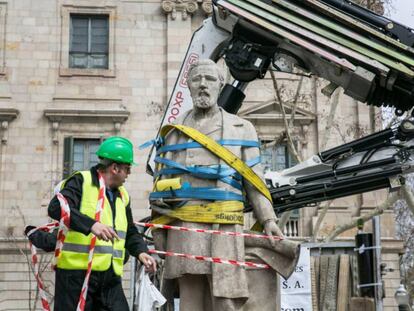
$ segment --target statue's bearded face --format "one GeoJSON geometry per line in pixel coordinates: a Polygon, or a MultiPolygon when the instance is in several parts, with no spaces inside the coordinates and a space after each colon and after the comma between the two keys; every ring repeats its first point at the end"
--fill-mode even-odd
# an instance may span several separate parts
{"type": "Polygon", "coordinates": [[[200,109],[208,109],[216,105],[220,90],[222,84],[219,78],[218,70],[215,65],[200,65],[196,67],[191,70],[191,74],[189,78],[188,83],[192,98],[194,107],[200,109]]]}

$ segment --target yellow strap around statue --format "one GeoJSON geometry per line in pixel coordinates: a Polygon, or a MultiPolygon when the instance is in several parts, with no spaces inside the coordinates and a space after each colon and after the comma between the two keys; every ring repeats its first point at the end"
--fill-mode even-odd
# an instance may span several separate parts
{"type": "Polygon", "coordinates": [[[272,199],[270,193],[267,187],[260,177],[247,165],[239,158],[226,148],[220,145],[209,137],[190,127],[182,125],[172,125],[171,124],[163,126],[160,133],[161,137],[165,137],[172,129],[176,129],[180,131],[189,137],[203,146],[208,150],[217,156],[238,172],[242,176],[253,186],[267,198],[272,203],[272,199]]]}
{"type": "Polygon", "coordinates": [[[225,224],[239,224],[243,225],[244,221],[243,208],[244,206],[242,202],[238,201],[219,201],[205,204],[183,206],[175,209],[165,210],[166,214],[158,217],[153,220],[152,223],[159,224],[169,224],[175,219],[191,222],[225,224]]]}

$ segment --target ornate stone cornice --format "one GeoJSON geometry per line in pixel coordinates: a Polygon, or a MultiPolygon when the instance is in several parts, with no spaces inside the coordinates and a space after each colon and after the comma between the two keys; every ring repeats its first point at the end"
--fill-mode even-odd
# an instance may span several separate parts
{"type": "Polygon", "coordinates": [[[71,109],[59,109],[53,108],[44,110],[44,116],[51,122],[53,135],[52,139],[55,144],[58,144],[58,136],[59,126],[61,122],[73,122],[113,122],[114,126],[115,133],[118,134],[121,128],[121,124],[125,123],[129,117],[130,112],[125,110],[93,110],[71,109]]]}
{"type": "Polygon", "coordinates": [[[207,16],[211,15],[213,11],[212,2],[211,0],[202,0],[202,4],[201,5],[202,9],[207,16]]]}
{"type": "Polygon", "coordinates": [[[164,12],[168,14],[171,13],[171,17],[174,21],[177,17],[177,12],[181,12],[182,20],[186,20],[188,16],[188,14],[193,14],[198,8],[198,4],[196,0],[163,0],[162,3],[162,8],[164,12]]]}
{"type": "Polygon", "coordinates": [[[72,121],[73,120],[79,121],[81,120],[85,121],[92,120],[95,122],[99,119],[110,121],[114,122],[123,123],[127,120],[130,114],[129,111],[123,110],[98,110],[64,109],[44,109],[44,116],[52,122],[72,121]]]}
{"type": "Polygon", "coordinates": [[[12,108],[0,108],[0,122],[5,121],[9,122],[15,119],[19,114],[19,110],[12,108]]]}
{"type": "Polygon", "coordinates": [[[8,139],[7,136],[7,132],[9,127],[9,123],[14,120],[18,116],[19,112],[19,110],[12,108],[0,108],[0,131],[2,132],[1,141],[3,144],[7,144],[8,139]]]}

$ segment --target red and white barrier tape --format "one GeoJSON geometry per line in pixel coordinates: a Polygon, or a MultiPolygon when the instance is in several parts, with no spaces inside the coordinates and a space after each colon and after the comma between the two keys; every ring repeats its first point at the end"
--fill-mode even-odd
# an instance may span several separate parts
{"type": "Polygon", "coordinates": [[[158,224],[147,223],[139,222],[135,222],[135,224],[140,226],[157,228],[171,230],[190,232],[204,233],[222,235],[242,237],[250,237],[255,238],[275,240],[279,241],[284,239],[283,237],[275,236],[270,236],[258,234],[246,233],[235,232],[215,230],[205,229],[191,228],[175,226],[158,224]]]}
{"type": "MultiPolygon", "coordinates": [[[[34,274],[39,289],[39,293],[41,300],[42,306],[44,311],[50,311],[50,308],[49,303],[47,299],[46,293],[44,289],[43,282],[40,275],[39,274],[39,264],[36,247],[30,242],[29,242],[31,253],[31,261],[34,274]]],[[[48,232],[52,231],[52,230],[58,226],[58,222],[53,222],[55,223],[50,223],[40,227],[32,229],[32,230],[28,232],[28,236],[37,230],[40,230],[48,232]]]]}
{"type": "Polygon", "coordinates": [[[147,252],[154,254],[159,254],[167,256],[181,257],[184,258],[210,262],[217,263],[225,264],[244,267],[260,268],[264,269],[268,269],[271,267],[270,266],[266,264],[262,264],[251,262],[240,262],[242,261],[224,259],[216,257],[200,256],[192,255],[188,254],[178,253],[167,251],[160,251],[152,249],[151,249],[147,252]]]}
{"type": "MultiPolygon", "coordinates": [[[[59,222],[48,223],[48,224],[33,229],[26,234],[29,236],[33,233],[38,230],[49,232],[53,231],[57,226],[58,228],[57,240],[52,265],[52,269],[56,268],[57,259],[61,252],[62,247],[68,230],[69,230],[70,218],[70,210],[69,206],[65,197],[58,192],[56,195],[60,203],[61,211],[61,217],[59,222]]],[[[42,307],[44,311],[50,311],[50,306],[45,293],[43,282],[39,274],[39,267],[38,260],[37,251],[36,247],[30,242],[29,243],[31,251],[31,257],[32,265],[36,281],[39,289],[39,293],[41,298],[42,307]]]]}
{"type": "MultiPolygon", "coordinates": [[[[92,236],[91,243],[89,246],[88,263],[86,275],[84,281],[81,292],[78,305],[77,307],[77,311],[83,311],[85,307],[89,280],[91,272],[93,256],[94,248],[95,248],[96,240],[97,239],[95,235],[92,236]]],[[[101,212],[103,211],[105,202],[105,183],[102,175],[98,172],[99,184],[99,188],[98,201],[96,206],[95,219],[98,223],[100,220],[101,212]]]]}
{"type": "Polygon", "coordinates": [[[66,199],[62,194],[58,193],[56,195],[60,203],[61,209],[61,215],[59,223],[59,227],[57,235],[57,240],[56,244],[54,257],[52,266],[54,270],[55,269],[57,264],[57,260],[61,252],[63,245],[65,239],[70,226],[70,209],[68,203],[66,199]]]}
{"type": "Polygon", "coordinates": [[[40,298],[41,298],[41,303],[44,311],[50,311],[50,308],[46,293],[44,289],[42,280],[39,274],[39,266],[37,258],[36,250],[35,246],[32,245],[32,243],[28,243],[30,244],[30,248],[32,252],[32,262],[34,274],[38,285],[40,298]]]}
{"type": "MultiPolygon", "coordinates": [[[[61,215],[60,222],[49,223],[43,226],[35,228],[28,232],[27,237],[37,230],[41,230],[49,232],[53,231],[57,227],[59,227],[57,236],[57,240],[52,267],[54,269],[56,268],[57,260],[62,250],[63,244],[70,226],[70,209],[67,201],[65,197],[58,192],[56,195],[60,203],[61,209],[61,215]]],[[[85,307],[89,281],[92,267],[93,254],[96,242],[96,236],[93,236],[89,248],[87,270],[76,311],[83,311],[85,307]]],[[[31,256],[33,269],[39,289],[42,305],[44,311],[50,311],[50,307],[44,289],[43,283],[39,274],[39,267],[36,247],[29,242],[31,250],[31,256]]],[[[101,212],[103,211],[105,199],[105,183],[103,177],[98,172],[99,184],[99,190],[97,206],[96,207],[95,220],[99,222],[100,220],[101,212]]]]}

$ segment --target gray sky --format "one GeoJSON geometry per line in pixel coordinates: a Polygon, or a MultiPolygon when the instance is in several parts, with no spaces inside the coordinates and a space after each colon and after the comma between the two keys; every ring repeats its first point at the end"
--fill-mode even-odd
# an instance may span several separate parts
{"type": "Polygon", "coordinates": [[[414,29],[414,0],[393,0],[393,7],[395,8],[390,11],[390,17],[397,22],[399,22],[410,27],[414,29]]]}

